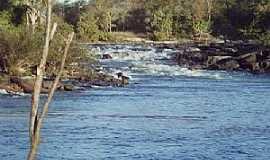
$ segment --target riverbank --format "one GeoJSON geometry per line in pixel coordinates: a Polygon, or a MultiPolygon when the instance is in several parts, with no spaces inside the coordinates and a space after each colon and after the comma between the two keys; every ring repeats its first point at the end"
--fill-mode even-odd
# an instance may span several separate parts
{"type": "MultiPolygon", "coordinates": [[[[121,59],[124,55],[126,59],[139,60],[147,60],[141,65],[145,67],[139,69],[144,69],[150,67],[148,61],[161,54],[160,56],[164,56],[162,52],[168,54],[164,58],[175,63],[167,64],[169,66],[165,66],[162,64],[153,64],[151,69],[163,72],[162,67],[165,67],[166,72],[173,72],[185,68],[190,71],[203,70],[214,70],[237,71],[256,73],[270,73],[270,49],[255,43],[239,42],[222,43],[222,41],[213,41],[208,44],[197,43],[191,40],[183,40],[182,42],[176,41],[167,41],[157,42],[153,41],[137,42],[132,41],[119,43],[113,43],[103,42],[90,44],[90,43],[81,44],[88,49],[95,48],[99,50],[105,47],[112,47],[113,51],[108,48],[108,50],[101,54],[96,54],[97,61],[110,61],[114,59],[121,59]],[[120,47],[127,46],[134,47],[127,54],[124,48],[120,47]],[[166,53],[168,51],[171,53],[166,53]]],[[[129,77],[123,74],[123,70],[120,69],[110,73],[96,67],[89,72],[83,74],[79,72],[66,74],[58,86],[58,91],[72,91],[76,89],[90,88],[96,86],[105,86],[121,87],[127,85],[129,82],[129,77]]],[[[0,89],[12,94],[21,93],[32,93],[34,84],[34,76],[21,77],[17,76],[17,77],[1,74],[0,89]]],[[[53,81],[53,78],[44,78],[42,93],[46,93],[48,92],[53,81]]],[[[135,69],[138,62],[137,62],[130,66],[122,66],[127,69],[124,72],[129,72],[135,69]]],[[[126,65],[119,61],[115,61],[119,65],[126,65]]],[[[106,68],[110,71],[110,66],[106,68]]],[[[99,67],[103,68],[102,63],[99,67]]]]}
{"type": "MultiPolygon", "coordinates": [[[[121,73],[119,73],[116,75],[111,75],[103,73],[96,72],[92,77],[82,75],[80,76],[74,76],[66,77],[60,81],[57,87],[58,92],[59,91],[71,91],[79,89],[90,88],[97,87],[95,86],[103,87],[107,87],[111,86],[116,87],[122,87],[128,84],[129,78],[125,76],[121,73]]],[[[7,93],[13,95],[21,95],[22,93],[31,94],[33,91],[35,80],[34,76],[26,76],[22,77],[16,76],[11,76],[2,74],[0,78],[1,78],[0,85],[0,90],[1,90],[5,93],[7,93]]],[[[53,83],[53,79],[49,78],[44,78],[42,85],[41,93],[48,93],[53,83]]]]}
{"type": "Polygon", "coordinates": [[[270,73],[270,48],[268,47],[262,46],[258,44],[250,42],[232,42],[228,43],[221,43],[199,44],[188,44],[184,45],[176,46],[179,52],[175,55],[174,59],[180,66],[189,68],[190,69],[217,70],[236,71],[241,71],[250,72],[255,74],[262,73],[270,73]]]}
{"type": "MultiPolygon", "coordinates": [[[[248,74],[240,72],[202,71],[184,69],[173,62],[170,56],[179,52],[172,49],[157,49],[153,47],[145,47],[140,45],[126,46],[119,45],[111,46],[105,45],[96,50],[101,55],[109,52],[113,58],[101,60],[100,65],[113,71],[122,71],[131,77],[130,85],[118,88],[114,87],[87,88],[83,91],[59,92],[54,96],[54,101],[51,105],[46,124],[42,132],[43,138],[39,159],[46,159],[85,159],[123,159],[132,160],[169,159],[173,160],[184,159],[223,159],[227,156],[233,159],[249,159],[253,157],[257,159],[267,159],[270,155],[268,151],[270,147],[270,130],[269,126],[270,116],[269,108],[270,104],[270,76],[248,74]]],[[[29,96],[16,98],[18,96],[0,96],[0,130],[1,136],[0,159],[26,159],[25,154],[28,150],[28,130],[27,126],[30,111],[29,96]]]]}

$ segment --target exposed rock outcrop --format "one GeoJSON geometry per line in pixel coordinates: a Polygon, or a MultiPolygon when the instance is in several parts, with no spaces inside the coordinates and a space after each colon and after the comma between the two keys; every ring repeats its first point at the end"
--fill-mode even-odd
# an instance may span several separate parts
{"type": "Polygon", "coordinates": [[[191,69],[199,69],[222,70],[233,70],[246,71],[254,73],[270,73],[270,49],[268,48],[253,44],[243,43],[237,43],[223,44],[213,43],[208,45],[195,45],[195,44],[187,46],[183,49],[179,49],[179,51],[176,55],[175,58],[178,64],[182,66],[187,67],[191,69]]]}

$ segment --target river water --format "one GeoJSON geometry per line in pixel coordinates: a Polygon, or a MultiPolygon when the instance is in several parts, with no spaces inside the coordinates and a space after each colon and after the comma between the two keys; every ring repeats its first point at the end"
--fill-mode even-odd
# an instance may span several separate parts
{"type": "MultiPolygon", "coordinates": [[[[137,45],[107,45],[105,46],[94,46],[93,51],[100,55],[107,54],[112,55],[113,60],[100,60],[100,64],[104,69],[113,74],[120,71],[130,77],[130,85],[123,88],[99,88],[99,87],[71,92],[65,92],[57,93],[49,111],[48,117],[44,125],[38,159],[45,160],[125,160],[133,159],[146,160],[217,160],[221,159],[236,160],[270,160],[270,76],[264,75],[254,75],[239,72],[209,71],[190,70],[176,66],[170,57],[177,51],[168,49],[159,49],[137,45]]],[[[0,95],[0,160],[25,160],[28,149],[28,118],[30,102],[30,95],[16,96],[0,95]]]]}

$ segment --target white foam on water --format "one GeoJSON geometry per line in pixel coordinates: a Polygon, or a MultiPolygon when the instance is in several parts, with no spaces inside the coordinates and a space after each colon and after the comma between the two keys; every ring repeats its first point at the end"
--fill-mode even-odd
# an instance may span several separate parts
{"type": "Polygon", "coordinates": [[[21,92],[16,92],[8,91],[4,89],[0,89],[0,94],[5,95],[18,96],[24,96],[29,95],[21,92]]]}
{"type": "Polygon", "coordinates": [[[152,63],[136,63],[132,69],[133,71],[142,73],[149,74],[157,76],[179,76],[198,77],[204,77],[216,79],[223,79],[222,76],[222,74],[217,72],[216,73],[212,73],[207,71],[199,70],[192,70],[175,65],[158,64],[152,63]]]}
{"type": "Polygon", "coordinates": [[[0,94],[4,95],[8,95],[9,93],[4,89],[0,89],[0,94]]]}
{"type": "Polygon", "coordinates": [[[117,73],[121,72],[126,76],[132,79],[131,75],[141,74],[145,74],[157,76],[180,76],[197,77],[201,77],[217,79],[223,79],[225,75],[223,73],[214,71],[194,70],[189,69],[181,67],[176,64],[168,64],[167,60],[172,62],[171,58],[173,54],[178,51],[171,49],[158,49],[151,47],[144,48],[143,46],[115,45],[117,46],[106,46],[106,48],[99,48],[95,50],[99,55],[108,54],[112,56],[112,60],[100,60],[104,62],[109,62],[113,61],[118,62],[127,62],[127,66],[125,66],[119,69],[119,67],[116,69],[111,68],[109,73],[117,78],[117,73]]]}

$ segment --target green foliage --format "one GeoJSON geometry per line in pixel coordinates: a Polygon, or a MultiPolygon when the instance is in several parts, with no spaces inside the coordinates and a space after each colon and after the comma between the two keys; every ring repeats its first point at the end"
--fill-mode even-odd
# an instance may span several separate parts
{"type": "Polygon", "coordinates": [[[99,32],[99,40],[102,41],[114,41],[113,37],[110,32],[101,32],[103,31],[99,32]]]}
{"type": "MultiPolygon", "coordinates": [[[[7,21],[1,21],[0,38],[0,70],[6,72],[11,75],[31,75],[31,68],[39,64],[39,60],[40,60],[44,42],[44,36],[45,30],[44,26],[40,26],[37,28],[35,33],[30,33],[27,27],[22,25],[15,27],[8,18],[2,18],[7,21]]],[[[58,26],[55,34],[50,46],[49,55],[48,54],[47,75],[52,76],[58,72],[57,68],[59,67],[65,45],[65,40],[68,34],[73,31],[73,27],[64,22],[60,17],[54,16],[52,21],[57,22],[58,26]]],[[[73,63],[78,63],[82,61],[82,59],[90,60],[91,59],[85,49],[83,49],[72,43],[66,62],[67,66],[73,63]]]]}
{"type": "Polygon", "coordinates": [[[153,34],[153,39],[156,40],[160,41],[161,40],[168,40],[172,37],[173,27],[173,17],[172,10],[170,7],[171,4],[167,3],[164,3],[164,1],[156,1],[159,3],[155,3],[152,1],[148,1],[150,2],[146,3],[146,8],[144,9],[148,10],[148,13],[150,13],[150,23],[151,31],[153,34]]]}
{"type": "Polygon", "coordinates": [[[262,44],[269,47],[270,45],[270,31],[266,31],[265,33],[261,35],[259,39],[262,44]]]}
{"type": "Polygon", "coordinates": [[[216,35],[225,35],[229,39],[251,39],[260,40],[262,36],[267,35],[268,30],[270,25],[269,21],[270,1],[268,0],[258,0],[254,1],[244,0],[226,0],[226,3],[220,0],[216,2],[217,9],[214,14],[213,29],[213,33],[216,35]]]}
{"type": "Polygon", "coordinates": [[[11,14],[7,11],[4,11],[0,12],[0,28],[1,30],[6,29],[7,29],[12,25],[11,22],[11,14]]]}
{"type": "Polygon", "coordinates": [[[91,14],[84,14],[82,17],[81,21],[78,24],[78,34],[80,39],[84,41],[97,41],[99,40],[99,36],[100,32],[98,28],[97,21],[93,15],[91,14]]]}
{"type": "Polygon", "coordinates": [[[44,37],[41,34],[29,35],[26,29],[20,28],[18,28],[10,30],[0,31],[0,58],[3,63],[1,65],[2,68],[6,68],[6,71],[11,75],[18,75],[26,73],[31,66],[37,64],[37,60],[39,59],[40,55],[40,47],[43,41],[40,37],[44,37]]]}
{"type": "Polygon", "coordinates": [[[209,27],[210,29],[209,25],[210,26],[209,22],[204,20],[198,20],[197,22],[196,20],[193,24],[193,28],[196,34],[197,33],[205,33],[209,32],[209,27]]]}
{"type": "Polygon", "coordinates": [[[151,25],[154,31],[153,33],[154,37],[154,40],[169,40],[171,38],[172,34],[172,28],[173,24],[172,17],[170,14],[171,13],[166,13],[166,12],[162,10],[159,10],[153,13],[153,19],[151,25]]]}

